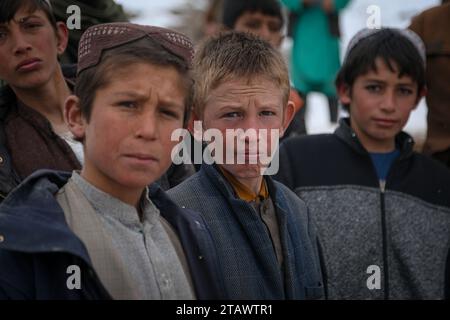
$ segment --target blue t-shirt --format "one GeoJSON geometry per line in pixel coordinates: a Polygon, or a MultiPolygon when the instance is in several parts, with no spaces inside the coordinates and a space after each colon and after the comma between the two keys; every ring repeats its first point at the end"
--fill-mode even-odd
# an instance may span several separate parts
{"type": "Polygon", "coordinates": [[[371,158],[376,170],[379,180],[386,180],[386,178],[390,169],[392,164],[399,155],[400,151],[396,149],[394,151],[386,153],[370,153],[371,158]]]}

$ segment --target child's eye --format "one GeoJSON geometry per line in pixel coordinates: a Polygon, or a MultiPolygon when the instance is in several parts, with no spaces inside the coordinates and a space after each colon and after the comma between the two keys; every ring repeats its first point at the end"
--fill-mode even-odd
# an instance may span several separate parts
{"type": "Polygon", "coordinates": [[[28,30],[33,30],[38,28],[42,26],[42,24],[40,23],[26,23],[24,26],[25,29],[28,30]]]}
{"type": "Polygon", "coordinates": [[[254,29],[252,30],[259,29],[261,26],[261,22],[257,20],[250,20],[252,21],[248,21],[245,25],[248,29],[254,29]]]}
{"type": "Polygon", "coordinates": [[[260,115],[265,116],[272,116],[276,115],[276,113],[272,111],[267,110],[265,111],[260,112],[260,115]]]}
{"type": "Polygon", "coordinates": [[[237,112],[230,112],[225,114],[224,113],[223,118],[236,118],[241,116],[241,113],[237,112]]]}
{"type": "Polygon", "coordinates": [[[413,94],[413,90],[412,90],[408,88],[399,88],[400,94],[406,96],[412,95],[413,94]]]}
{"type": "Polygon", "coordinates": [[[177,120],[181,118],[181,115],[179,113],[172,110],[171,109],[161,108],[160,110],[161,114],[162,114],[167,117],[174,119],[178,119],[177,120]]]}
{"type": "Polygon", "coordinates": [[[0,30],[0,40],[4,40],[7,36],[7,32],[4,30],[0,30]]]}
{"type": "Polygon", "coordinates": [[[381,90],[381,86],[379,85],[369,85],[367,86],[366,87],[366,88],[369,92],[374,93],[379,93],[381,90]]]}
{"type": "Polygon", "coordinates": [[[133,101],[122,101],[118,103],[119,106],[130,109],[133,108],[137,108],[137,103],[133,101]]]}

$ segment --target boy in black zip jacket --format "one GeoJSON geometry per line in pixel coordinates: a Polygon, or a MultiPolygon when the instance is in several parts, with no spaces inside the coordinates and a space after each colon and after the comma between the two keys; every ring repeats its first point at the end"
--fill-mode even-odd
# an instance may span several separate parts
{"type": "Polygon", "coordinates": [[[350,106],[350,119],[342,119],[336,133],[288,139],[280,148],[280,170],[276,178],[294,190],[307,204],[318,229],[325,266],[327,296],[331,299],[443,299],[447,285],[445,272],[450,240],[450,172],[443,166],[427,157],[413,152],[413,139],[402,130],[411,112],[425,94],[425,48],[417,35],[410,31],[393,29],[370,30],[366,29],[359,32],[350,43],[341,69],[337,77],[336,84],[342,103],[350,106]]]}

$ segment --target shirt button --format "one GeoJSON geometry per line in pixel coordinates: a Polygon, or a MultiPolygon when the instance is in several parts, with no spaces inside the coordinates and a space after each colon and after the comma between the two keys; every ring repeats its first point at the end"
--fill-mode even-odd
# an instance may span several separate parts
{"type": "Polygon", "coordinates": [[[164,272],[163,274],[162,272],[161,277],[163,281],[163,285],[166,287],[170,287],[171,285],[171,281],[164,272]]]}
{"type": "Polygon", "coordinates": [[[0,156],[0,165],[3,164],[4,160],[3,157],[0,156]]]}

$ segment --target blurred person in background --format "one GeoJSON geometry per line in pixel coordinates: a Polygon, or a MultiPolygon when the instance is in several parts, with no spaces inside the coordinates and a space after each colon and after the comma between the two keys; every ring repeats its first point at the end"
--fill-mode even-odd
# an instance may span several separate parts
{"type": "Polygon", "coordinates": [[[83,34],[86,29],[93,25],[111,22],[128,22],[129,19],[122,6],[118,4],[113,0],[98,0],[94,1],[84,0],[51,0],[55,16],[58,21],[65,21],[72,15],[66,11],[70,6],[75,5],[80,8],[81,16],[81,29],[69,29],[69,39],[67,48],[65,52],[60,58],[62,63],[67,64],[76,64],[77,60],[78,44],[82,34],[83,34]]]}
{"type": "Polygon", "coordinates": [[[443,163],[450,168],[450,66],[450,2],[447,0],[440,5],[427,10],[423,12],[414,18],[409,28],[417,33],[422,39],[426,45],[427,63],[426,78],[428,90],[426,100],[428,108],[427,125],[427,135],[423,151],[426,154],[443,163]]]}
{"type": "MultiPolygon", "coordinates": [[[[289,30],[292,32],[293,44],[291,59],[292,78],[295,88],[304,94],[305,103],[310,92],[320,92],[327,96],[330,114],[330,121],[336,124],[338,117],[338,101],[334,84],[334,80],[340,66],[339,49],[339,40],[340,34],[338,16],[339,12],[348,5],[349,0],[282,0],[282,3],[287,7],[290,12],[289,30]]],[[[301,124],[298,128],[300,134],[306,131],[305,124],[306,104],[295,117],[294,122],[301,124]]]]}
{"type": "Polygon", "coordinates": [[[207,37],[212,36],[218,33],[223,30],[223,26],[220,20],[221,20],[223,4],[224,0],[210,0],[205,14],[204,21],[203,35],[207,37]]]}

